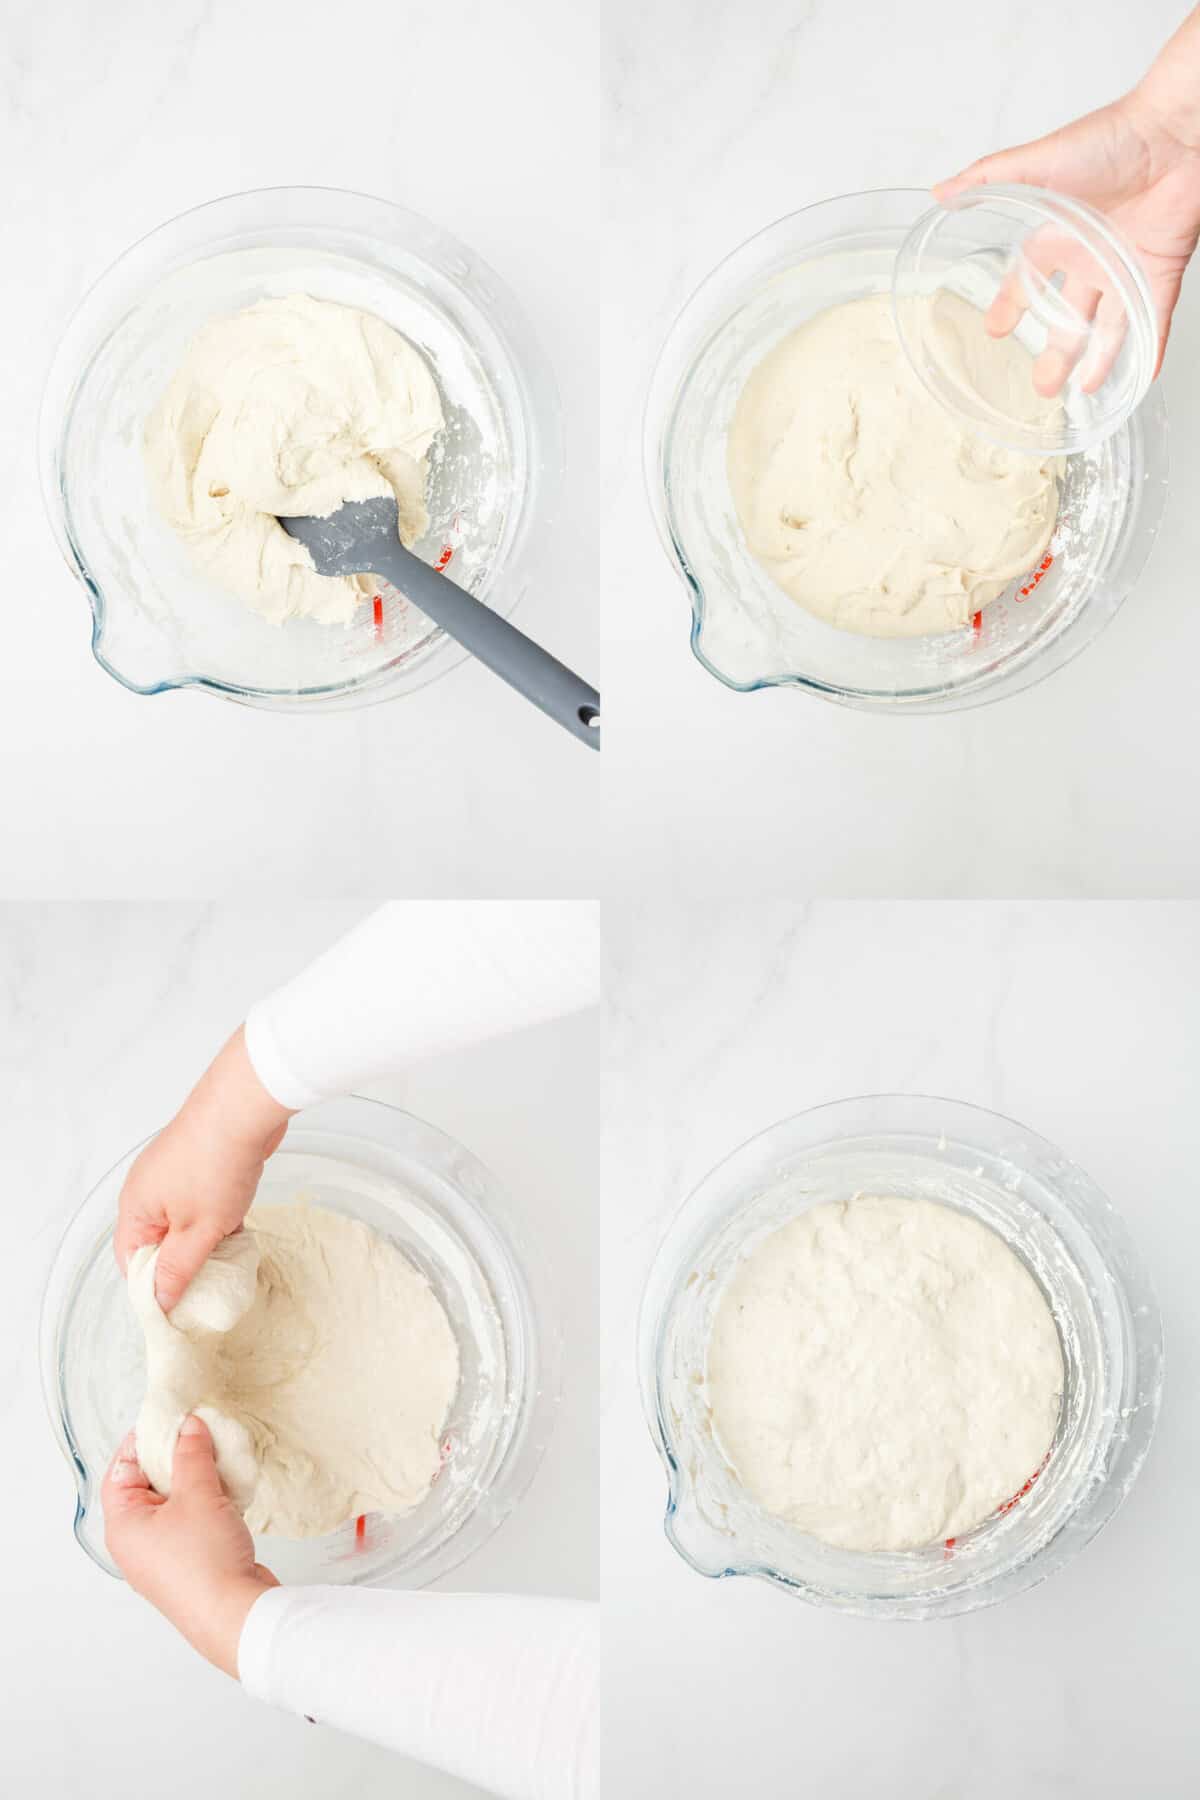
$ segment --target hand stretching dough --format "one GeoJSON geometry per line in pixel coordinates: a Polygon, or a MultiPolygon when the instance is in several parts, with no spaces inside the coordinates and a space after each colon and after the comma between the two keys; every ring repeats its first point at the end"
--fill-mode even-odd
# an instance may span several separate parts
{"type": "Polygon", "coordinates": [[[145,424],[144,457],[151,494],[162,517],[182,537],[205,572],[274,623],[301,616],[334,623],[347,621],[378,585],[371,575],[337,578],[316,575],[310,553],[279,526],[279,516],[327,516],[348,500],[396,495],[401,540],[409,546],[427,530],[426,455],[444,420],[436,383],[424,358],[405,338],[377,317],[337,303],[296,295],[264,300],[235,314],[213,319],[190,341],[177,372],[145,424]]]}
{"type": "MultiPolygon", "coordinates": [[[[880,637],[938,634],[960,627],[1041,559],[1057,518],[1056,461],[997,448],[967,433],[917,381],[899,344],[888,296],[871,296],[825,310],[781,341],[752,372],[738,400],[727,446],[728,480],[748,547],[778,585],[815,615],[843,629],[880,637]]],[[[1030,357],[1014,340],[987,337],[976,309],[946,294],[938,307],[942,352],[950,366],[968,367],[970,383],[1035,417],[1058,408],[1034,393],[1030,357]]]]}
{"type": "Polygon", "coordinates": [[[428,1283],[396,1247],[358,1221],[325,1209],[299,1203],[253,1209],[245,1230],[221,1242],[169,1317],[161,1312],[153,1292],[158,1249],[144,1246],[130,1259],[127,1291],[145,1337],[148,1386],[135,1431],[139,1461],[158,1492],[168,1494],[175,1443],[183,1418],[192,1411],[210,1425],[221,1477],[252,1531],[298,1538],[321,1535],[362,1512],[406,1512],[425,1498],[441,1466],[440,1434],[458,1386],[458,1347],[446,1314],[428,1283]]]}
{"type": "Polygon", "coordinates": [[[1062,1352],[1051,1312],[1036,1280],[997,1234],[956,1209],[920,1200],[859,1196],[847,1202],[817,1205],[759,1243],[737,1270],[718,1306],[707,1355],[708,1392],[716,1438],[741,1481],[768,1511],[831,1545],[860,1550],[905,1550],[968,1532],[1015,1495],[1039,1468],[1055,1434],[1063,1384],[1062,1352]]]}

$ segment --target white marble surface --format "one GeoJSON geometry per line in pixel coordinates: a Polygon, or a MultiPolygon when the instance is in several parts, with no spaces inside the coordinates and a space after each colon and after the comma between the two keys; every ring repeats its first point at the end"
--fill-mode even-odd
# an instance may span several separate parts
{"type": "MultiPolygon", "coordinates": [[[[5,1252],[0,1261],[0,1429],[5,1447],[0,1526],[7,1553],[0,1588],[1,1792],[15,1796],[84,1792],[109,1796],[135,1785],[196,1800],[216,1795],[394,1797],[399,1788],[414,1800],[467,1800],[477,1789],[254,1702],[191,1652],[151,1610],[89,1561],[71,1537],[74,1488],[43,1408],[37,1356],[37,1321],[43,1282],[63,1227],[89,1187],[129,1148],[167,1118],[201,1068],[253,999],[302,965],[363,913],[361,905],[335,903],[266,908],[0,906],[0,1214],[5,1252]]],[[[594,1193],[599,1035],[595,1016],[581,1016],[425,1064],[372,1090],[436,1124],[473,1149],[506,1186],[517,1220],[545,1246],[565,1327],[564,1398],[548,1453],[523,1503],[488,1544],[444,1582],[445,1587],[594,1595],[595,1494],[594,1193]]]]}
{"type": "Polygon", "coordinates": [[[1095,648],[1041,689],[972,715],[897,721],[849,714],[790,693],[729,694],[690,659],[685,596],[657,546],[641,487],[640,416],[649,369],[671,316],[715,261],[764,223],[809,201],[870,186],[923,184],[991,147],[1047,128],[1126,86],[1181,12],[1179,0],[1082,0],[1006,13],[1002,31],[953,0],[915,0],[903,9],[759,0],[749,9],[705,0],[443,1],[436,6],[349,0],[311,29],[292,5],[12,0],[0,124],[17,269],[0,293],[0,327],[14,351],[0,426],[0,515],[9,567],[6,652],[0,672],[0,778],[5,794],[4,892],[22,895],[248,896],[290,887],[309,894],[711,891],[869,894],[1193,894],[1200,886],[1200,840],[1180,806],[1194,770],[1197,521],[1200,277],[1186,291],[1164,380],[1174,421],[1173,499],[1160,544],[1133,600],[1095,648]],[[566,420],[568,488],[549,530],[544,580],[523,621],[588,673],[603,663],[607,741],[602,767],[470,667],[425,692],[360,714],[304,721],[244,712],[197,695],[129,696],[91,664],[83,597],[60,563],[41,514],[31,446],[42,373],[59,330],[87,283],[132,239],[182,208],[224,192],[286,181],[351,186],[395,197],[438,219],[492,261],[526,307],[558,374],[566,420]]]}
{"type": "Polygon", "coordinates": [[[1003,1800],[1082,1800],[1139,1793],[1180,1800],[1196,1791],[1195,1615],[1200,1596],[1193,1513],[1200,1476],[1200,1344],[1193,1275],[1200,1246],[1195,1190],[1200,1153],[1195,1097],[1200,1070],[1200,919],[1194,906],[844,903],[635,908],[608,921],[612,976],[604,1138],[603,1573],[610,1658],[606,1721],[610,1792],[627,1797],[823,1794],[842,1800],[1003,1800]],[[821,1102],[884,1090],[947,1095],[1005,1112],[1055,1142],[1106,1190],[1132,1229],[1157,1291],[1168,1345],[1165,1402],[1147,1464],[1123,1508],[1080,1557],[1034,1591],[971,1617],[916,1625],[827,1614],[753,1580],[703,1581],[680,1560],[661,1533],[665,1480],[640,1412],[632,1339],[642,1283],[661,1233],[680,1202],[720,1158],[772,1123],[821,1102]]]}

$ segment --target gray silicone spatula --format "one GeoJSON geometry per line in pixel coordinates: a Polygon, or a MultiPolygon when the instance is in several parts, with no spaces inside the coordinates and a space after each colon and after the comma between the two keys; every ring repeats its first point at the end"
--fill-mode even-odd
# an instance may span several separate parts
{"type": "Polygon", "coordinates": [[[397,536],[398,513],[394,498],[348,502],[327,518],[307,517],[280,518],[281,526],[309,549],[317,573],[331,577],[370,572],[386,579],[462,646],[545,713],[594,749],[600,746],[600,701],[598,692],[497,613],[406,549],[397,536]]]}

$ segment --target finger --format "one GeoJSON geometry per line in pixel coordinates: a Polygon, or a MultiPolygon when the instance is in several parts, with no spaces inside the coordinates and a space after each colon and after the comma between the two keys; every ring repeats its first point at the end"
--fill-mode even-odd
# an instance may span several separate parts
{"type": "Polygon", "coordinates": [[[1037,184],[1026,159],[1026,152],[1031,146],[1022,147],[996,152],[977,160],[956,175],[933,185],[932,192],[938,203],[944,205],[969,188],[993,184],[1020,184],[1032,181],[1037,184]]]}
{"type": "Polygon", "coordinates": [[[1155,282],[1155,300],[1159,309],[1159,357],[1155,363],[1155,381],[1162,366],[1162,359],[1166,353],[1166,341],[1171,333],[1171,320],[1175,315],[1180,287],[1180,277],[1170,274],[1167,280],[1155,282]]]}
{"type": "Polygon", "coordinates": [[[109,1465],[108,1476],[124,1485],[151,1485],[138,1460],[135,1429],[131,1428],[118,1446],[109,1465]]]}
{"type": "Polygon", "coordinates": [[[205,1423],[193,1414],[184,1419],[175,1448],[172,1471],[172,1496],[222,1498],[224,1494],[215,1460],[215,1453],[211,1435],[205,1423]]]}
{"type": "Polygon", "coordinates": [[[187,1287],[224,1235],[220,1229],[210,1225],[197,1223],[182,1229],[170,1229],[161,1244],[155,1274],[155,1295],[161,1309],[167,1314],[178,1303],[187,1287]]]}
{"type": "Polygon", "coordinates": [[[1025,244],[1004,276],[985,313],[986,329],[994,338],[1010,335],[1032,305],[1036,311],[1037,290],[1044,281],[1048,283],[1055,272],[1052,259],[1039,252],[1036,233],[1025,244]]]}
{"type": "Polygon", "coordinates": [[[1010,251],[1010,264],[988,309],[986,316],[988,331],[994,336],[1006,336],[1013,330],[1027,311],[1033,310],[1035,317],[1040,317],[1045,308],[1045,294],[1054,285],[1056,276],[1067,271],[1069,246],[1060,231],[1044,225],[1029,233],[1010,251]]]}
{"type": "Polygon", "coordinates": [[[1046,344],[1034,361],[1033,384],[1039,395],[1047,398],[1054,397],[1062,391],[1075,367],[1094,343],[1089,330],[1101,304],[1101,291],[1079,277],[1067,276],[1059,296],[1059,320],[1049,328],[1046,344]]]}
{"type": "Polygon", "coordinates": [[[161,1504],[163,1499],[151,1489],[149,1481],[137,1459],[134,1432],[130,1431],[117,1449],[107,1471],[101,1487],[101,1504],[107,1520],[161,1504]]]}
{"type": "Polygon", "coordinates": [[[1096,264],[1069,237],[1053,227],[1043,227],[1029,234],[1019,248],[985,314],[985,326],[993,337],[1009,336],[1028,312],[1045,335],[1033,362],[1032,385],[1043,398],[1059,394],[1076,365],[1088,349],[1091,326],[1102,296],[1095,282],[1096,264]]]}
{"type": "Polygon", "coordinates": [[[991,336],[997,338],[1007,336],[1016,328],[1026,309],[1026,300],[1023,283],[1018,269],[1010,269],[1003,279],[984,316],[986,330],[991,336]]]}
{"type": "Polygon", "coordinates": [[[1098,391],[1112,370],[1119,356],[1128,331],[1128,317],[1123,302],[1116,293],[1106,292],[1100,296],[1086,355],[1080,367],[1079,384],[1083,393],[1090,394],[1098,391]]]}
{"type": "MultiPolygon", "coordinates": [[[[986,184],[988,180],[987,166],[999,159],[990,157],[976,161],[951,178],[935,183],[932,188],[933,196],[943,206],[969,188],[986,184]]],[[[998,176],[992,176],[993,180],[1002,179],[998,176]]]]}
{"type": "Polygon", "coordinates": [[[155,1245],[161,1242],[167,1230],[165,1222],[157,1225],[131,1213],[128,1217],[120,1214],[114,1234],[113,1246],[117,1262],[123,1276],[127,1274],[129,1261],[136,1250],[146,1245],[155,1245]]]}
{"type": "Polygon", "coordinates": [[[939,205],[945,205],[963,191],[976,183],[973,177],[973,166],[953,177],[933,183],[930,190],[939,205]]]}

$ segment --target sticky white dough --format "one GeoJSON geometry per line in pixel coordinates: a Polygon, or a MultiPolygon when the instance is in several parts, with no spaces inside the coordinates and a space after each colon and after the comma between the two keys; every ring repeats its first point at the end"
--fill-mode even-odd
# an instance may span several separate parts
{"type": "Polygon", "coordinates": [[[143,446],[149,489],[159,512],[215,582],[275,623],[303,616],[327,623],[347,622],[378,585],[370,574],[340,578],[317,575],[308,550],[282,528],[279,517],[326,516],[347,501],[395,495],[401,540],[409,546],[427,530],[426,488],[429,450],[445,419],[431,368],[416,347],[383,320],[355,308],[301,294],[261,301],[234,314],[211,319],[189,342],[176,373],[146,421],[143,446]]]}
{"type": "MultiPolygon", "coordinates": [[[[1056,460],[997,447],[967,431],[918,381],[897,338],[888,295],[862,298],[821,312],[777,344],[751,374],[737,402],[726,449],[730,488],[749,550],[781,588],[808,611],[842,629],[880,637],[931,635],[958,629],[1040,560],[1051,538],[1058,513],[1056,460]]],[[[1059,409],[1033,390],[1031,357],[1014,340],[990,338],[976,309],[947,293],[937,313],[944,361],[963,372],[960,383],[991,394],[1003,412],[1041,417],[1059,409]]]]}
{"type": "Polygon", "coordinates": [[[720,1301],[707,1353],[707,1385],[715,1437],[741,1481],[767,1511],[831,1545],[858,1550],[903,1550],[966,1533],[1015,1496],[1039,1469],[1052,1442],[1060,1409],[1064,1367],[1057,1330],[1043,1291],[1018,1256],[990,1229],[952,1208],[921,1200],[862,1196],[814,1207],[758,1243],[738,1267],[720,1301]]]}
{"type": "Polygon", "coordinates": [[[299,1203],[254,1208],[244,1230],[220,1243],[170,1315],[163,1314],[153,1293],[158,1250],[146,1246],[131,1257],[127,1276],[129,1297],[146,1339],[147,1389],[135,1430],[139,1461],[159,1493],[169,1493],[175,1444],[183,1417],[194,1412],[211,1428],[221,1478],[253,1531],[300,1538],[323,1534],[362,1512],[407,1512],[426,1496],[441,1467],[441,1433],[459,1383],[458,1347],[448,1317],[428,1282],[395,1245],[362,1223],[330,1210],[299,1203]]]}

